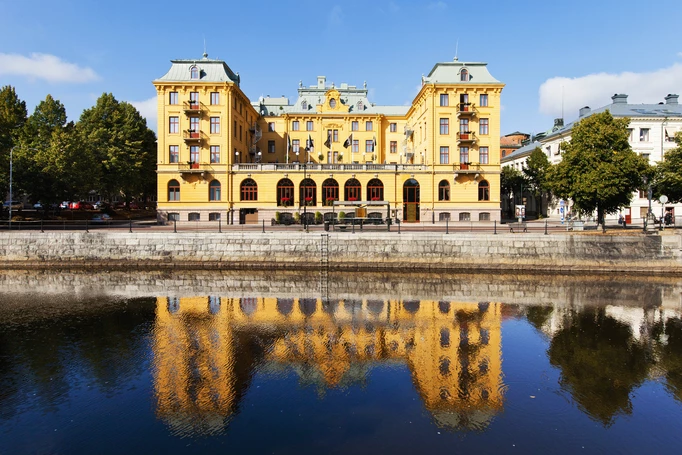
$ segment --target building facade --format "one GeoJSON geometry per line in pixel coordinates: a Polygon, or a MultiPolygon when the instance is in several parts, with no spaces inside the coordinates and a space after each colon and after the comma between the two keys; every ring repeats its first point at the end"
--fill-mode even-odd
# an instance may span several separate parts
{"type": "Polygon", "coordinates": [[[295,103],[286,98],[263,97],[251,102],[240,88],[240,78],[224,61],[211,59],[206,54],[199,60],[173,60],[169,72],[154,82],[158,98],[158,213],[161,221],[226,221],[232,223],[269,222],[277,213],[300,213],[331,212],[334,201],[358,204],[364,202],[387,203],[389,216],[408,222],[499,220],[500,134],[500,95],[504,85],[489,74],[486,63],[449,62],[437,63],[423,80],[420,90],[410,106],[378,106],[369,101],[367,86],[336,85],[319,76],[315,85],[305,86],[300,82],[295,103]]]}
{"type": "Polygon", "coordinates": [[[524,143],[530,139],[530,135],[526,133],[522,133],[517,131],[506,135],[500,138],[500,146],[501,158],[502,158],[512,153],[522,147],[524,143]]]}
{"type": "MultiPolygon", "coordinates": [[[[670,94],[665,97],[663,102],[656,104],[628,104],[626,94],[614,94],[612,98],[612,103],[594,110],[587,107],[580,108],[578,119],[564,126],[563,119],[556,119],[553,128],[547,132],[536,135],[533,142],[527,144],[501,160],[503,166],[511,166],[521,171],[532,151],[538,148],[545,152],[551,164],[560,163],[562,156],[561,143],[570,141],[572,129],[577,122],[594,114],[608,110],[615,117],[626,117],[630,119],[629,129],[630,135],[629,143],[633,150],[644,157],[653,165],[663,160],[666,152],[676,147],[674,140],[675,134],[682,130],[682,106],[678,102],[678,95],[670,94]]],[[[628,223],[641,223],[649,211],[649,202],[647,189],[634,193],[629,206],[623,208],[622,214],[628,223]]],[[[673,217],[682,215],[682,204],[667,204],[663,206],[657,201],[652,201],[651,207],[654,214],[659,217],[666,212],[670,213],[673,217]]],[[[555,200],[548,208],[548,216],[560,217],[561,205],[555,200]]],[[[611,215],[615,218],[620,215],[611,215]]]]}

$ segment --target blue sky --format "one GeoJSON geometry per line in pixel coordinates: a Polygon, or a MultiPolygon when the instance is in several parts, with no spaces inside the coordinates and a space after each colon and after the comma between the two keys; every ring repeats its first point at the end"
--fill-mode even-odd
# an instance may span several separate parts
{"type": "Polygon", "coordinates": [[[0,0],[0,86],[13,85],[31,112],[48,93],[64,103],[70,119],[77,120],[83,110],[92,106],[102,92],[112,92],[117,99],[132,102],[155,124],[155,90],[150,82],[166,73],[173,58],[201,58],[205,39],[208,56],[225,60],[241,77],[243,91],[253,100],[262,95],[295,97],[299,79],[306,85],[314,84],[318,75],[327,75],[327,81],[361,86],[366,80],[374,104],[409,105],[418,89],[422,74],[427,74],[436,62],[452,60],[458,42],[459,61],[486,61],[492,75],[506,84],[502,97],[502,135],[515,131],[538,132],[551,128],[553,118],[561,116],[562,94],[566,122],[575,119],[579,107],[588,105],[594,108],[608,104],[614,92],[628,93],[630,103],[659,103],[668,92],[682,94],[682,43],[681,34],[682,0],[621,1],[601,0],[561,2],[539,1],[415,1],[399,0],[349,1],[212,1],[90,1],[0,0]]]}

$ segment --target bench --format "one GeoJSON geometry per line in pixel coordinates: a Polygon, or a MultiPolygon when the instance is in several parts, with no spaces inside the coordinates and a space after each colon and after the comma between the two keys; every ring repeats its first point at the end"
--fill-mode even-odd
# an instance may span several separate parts
{"type": "Polygon", "coordinates": [[[527,223],[525,222],[520,222],[522,223],[516,222],[512,222],[514,223],[509,223],[509,225],[510,233],[514,233],[515,231],[520,232],[527,232],[527,223]]]}

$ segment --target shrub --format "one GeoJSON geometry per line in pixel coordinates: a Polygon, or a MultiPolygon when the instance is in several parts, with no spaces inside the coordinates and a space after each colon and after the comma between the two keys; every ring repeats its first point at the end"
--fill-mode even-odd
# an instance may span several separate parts
{"type": "Polygon", "coordinates": [[[300,223],[300,219],[301,219],[300,213],[297,212],[293,214],[294,221],[297,225],[298,224],[300,223]]]}
{"type": "Polygon", "coordinates": [[[346,217],[346,216],[345,212],[341,211],[338,215],[338,219],[341,221],[345,219],[346,217]]]}
{"type": "Polygon", "coordinates": [[[275,214],[275,218],[274,218],[276,223],[279,224],[280,224],[281,220],[281,215],[279,211],[276,211],[275,214]]]}
{"type": "Polygon", "coordinates": [[[323,216],[321,212],[317,211],[315,214],[315,223],[317,224],[321,224],[323,221],[323,216]]]}

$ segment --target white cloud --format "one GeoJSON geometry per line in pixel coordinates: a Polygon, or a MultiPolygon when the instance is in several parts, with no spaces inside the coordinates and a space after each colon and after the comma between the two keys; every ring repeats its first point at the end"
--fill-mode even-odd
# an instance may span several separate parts
{"type": "Polygon", "coordinates": [[[68,83],[85,83],[101,79],[92,68],[82,67],[76,64],[63,61],[58,57],[53,55],[37,53],[33,53],[28,57],[17,54],[10,54],[0,53],[0,75],[14,75],[25,76],[34,79],[41,79],[53,83],[65,82],[68,83]]]}
{"type": "Polygon", "coordinates": [[[615,93],[628,94],[628,103],[635,103],[656,104],[662,101],[668,93],[680,93],[682,89],[682,64],[676,63],[670,67],[648,72],[637,73],[633,72],[625,72],[617,74],[603,73],[591,74],[575,78],[555,77],[547,80],[539,87],[539,109],[541,113],[557,117],[561,116],[563,96],[564,112],[565,117],[569,119],[577,117],[579,109],[584,106],[596,108],[612,103],[610,97],[615,93]]]}
{"type": "Polygon", "coordinates": [[[329,27],[337,27],[343,25],[343,12],[341,6],[335,5],[330,12],[328,16],[327,22],[329,27]]]}
{"type": "Polygon", "coordinates": [[[427,7],[430,10],[439,10],[441,11],[447,9],[447,5],[446,3],[442,1],[437,1],[439,2],[434,2],[429,4],[427,7]]]}
{"type": "Polygon", "coordinates": [[[142,116],[146,118],[147,122],[147,126],[151,129],[155,131],[157,130],[157,106],[158,101],[156,96],[149,99],[141,101],[130,101],[130,105],[131,104],[139,111],[142,116]]]}

